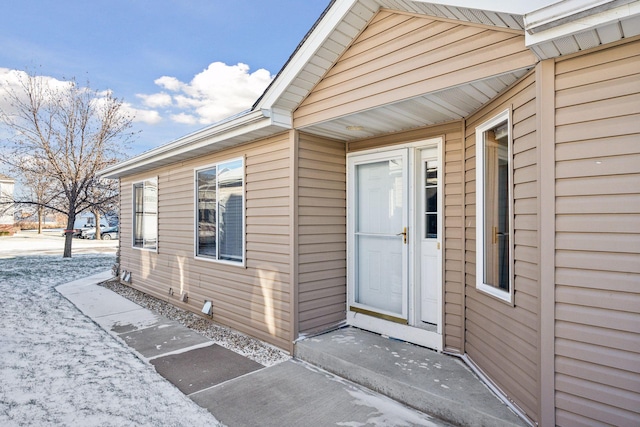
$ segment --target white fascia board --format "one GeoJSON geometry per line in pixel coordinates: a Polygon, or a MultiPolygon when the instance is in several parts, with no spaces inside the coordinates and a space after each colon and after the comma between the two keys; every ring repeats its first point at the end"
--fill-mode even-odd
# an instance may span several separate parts
{"type": "Polygon", "coordinates": [[[272,120],[262,110],[250,112],[235,119],[216,126],[209,127],[176,140],[104,169],[97,174],[105,178],[117,178],[128,171],[144,165],[148,165],[168,158],[177,155],[238,136],[273,125],[272,120]]]}
{"type": "Polygon", "coordinates": [[[266,92],[255,109],[270,109],[281,95],[293,81],[303,68],[318,50],[350,10],[360,0],[337,0],[321,21],[289,62],[286,67],[266,92]]]}
{"type": "Polygon", "coordinates": [[[525,14],[525,25],[526,29],[530,29],[547,24],[554,21],[571,16],[576,14],[611,2],[611,0],[565,0],[552,4],[534,11],[530,11],[525,14]]]}
{"type": "Polygon", "coordinates": [[[640,1],[636,0],[602,1],[567,0],[525,15],[525,44],[529,47],[599,27],[640,14],[640,1]]]}
{"type": "Polygon", "coordinates": [[[558,0],[513,0],[506,2],[503,0],[452,0],[413,0],[413,1],[422,3],[471,9],[481,10],[509,14],[521,15],[537,7],[542,7],[558,0]]]}
{"type": "Polygon", "coordinates": [[[273,125],[274,125],[289,129],[293,128],[293,116],[291,111],[285,109],[279,108],[274,107],[269,110],[265,109],[262,110],[265,117],[270,117],[273,125]]]}

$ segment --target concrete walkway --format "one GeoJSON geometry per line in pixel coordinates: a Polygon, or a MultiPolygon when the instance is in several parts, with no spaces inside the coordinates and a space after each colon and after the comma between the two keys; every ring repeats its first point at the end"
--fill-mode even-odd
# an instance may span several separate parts
{"type": "Polygon", "coordinates": [[[298,426],[302,425],[325,426],[448,426],[449,424],[403,405],[389,398],[304,362],[293,359],[271,367],[265,367],[241,355],[220,346],[188,328],[156,314],[97,284],[109,278],[110,274],[104,273],[55,287],[59,292],[74,304],[77,308],[116,338],[123,341],[142,359],[155,366],[157,372],[227,426],[298,426]]]}
{"type": "Polygon", "coordinates": [[[383,394],[412,407],[456,425],[467,426],[489,426],[502,427],[527,425],[509,408],[459,359],[402,341],[383,337],[379,335],[351,327],[347,327],[298,342],[296,346],[296,357],[335,374],[383,394]]]}

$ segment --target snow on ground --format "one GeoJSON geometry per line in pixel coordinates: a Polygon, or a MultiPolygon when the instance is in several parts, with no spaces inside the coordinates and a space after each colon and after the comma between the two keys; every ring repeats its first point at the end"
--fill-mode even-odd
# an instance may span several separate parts
{"type": "MultiPolygon", "coordinates": [[[[64,242],[65,238],[62,235],[62,230],[46,230],[40,235],[33,231],[22,231],[12,236],[0,238],[0,258],[4,258],[19,255],[46,254],[62,256],[64,248],[64,242]]],[[[118,240],[103,241],[74,238],[72,242],[72,254],[89,253],[110,253],[115,254],[118,244],[118,240]]]]}
{"type": "MultiPolygon", "coordinates": [[[[33,252],[27,248],[23,251],[7,250],[7,245],[13,238],[0,238],[0,328],[0,426],[53,425],[78,426],[200,426],[220,425],[211,414],[194,403],[155,372],[153,368],[133,355],[125,345],[117,341],[81,313],[53,288],[57,285],[109,269],[115,260],[113,253],[84,253],[65,260],[59,255],[39,256],[35,255],[15,256],[19,253],[33,252]]],[[[103,242],[98,242],[97,249],[83,248],[85,252],[104,252],[103,242]]]]}

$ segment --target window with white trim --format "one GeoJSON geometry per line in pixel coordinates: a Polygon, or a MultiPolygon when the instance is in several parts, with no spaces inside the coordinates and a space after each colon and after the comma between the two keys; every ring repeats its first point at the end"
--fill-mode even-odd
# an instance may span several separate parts
{"type": "Polygon", "coordinates": [[[157,179],[154,178],[139,182],[133,184],[133,247],[152,250],[157,250],[157,239],[158,235],[157,228],[157,208],[158,204],[157,185],[157,179]]]}
{"type": "Polygon", "coordinates": [[[196,171],[197,211],[196,256],[221,261],[240,263],[244,263],[244,205],[244,159],[240,158],[224,162],[196,171]]]}
{"type": "Polygon", "coordinates": [[[513,216],[512,211],[512,166],[511,127],[509,109],[476,128],[476,230],[477,234],[476,251],[476,288],[511,303],[513,294],[512,273],[513,216]]]}

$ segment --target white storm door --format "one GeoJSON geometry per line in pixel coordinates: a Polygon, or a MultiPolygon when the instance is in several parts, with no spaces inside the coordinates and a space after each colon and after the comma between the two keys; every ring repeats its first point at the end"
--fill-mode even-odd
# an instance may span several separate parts
{"type": "Polygon", "coordinates": [[[408,211],[407,207],[408,195],[408,182],[407,177],[408,157],[405,149],[351,157],[349,161],[350,174],[349,199],[351,203],[349,216],[350,232],[350,301],[351,309],[382,315],[397,321],[407,321],[408,279],[408,246],[407,241],[408,211]]]}
{"type": "Polygon", "coordinates": [[[440,180],[440,171],[437,147],[420,151],[420,163],[421,167],[420,182],[418,187],[421,210],[419,219],[421,223],[419,240],[420,248],[420,293],[421,297],[420,306],[420,321],[437,325],[440,313],[441,273],[441,222],[442,198],[440,180]]]}

